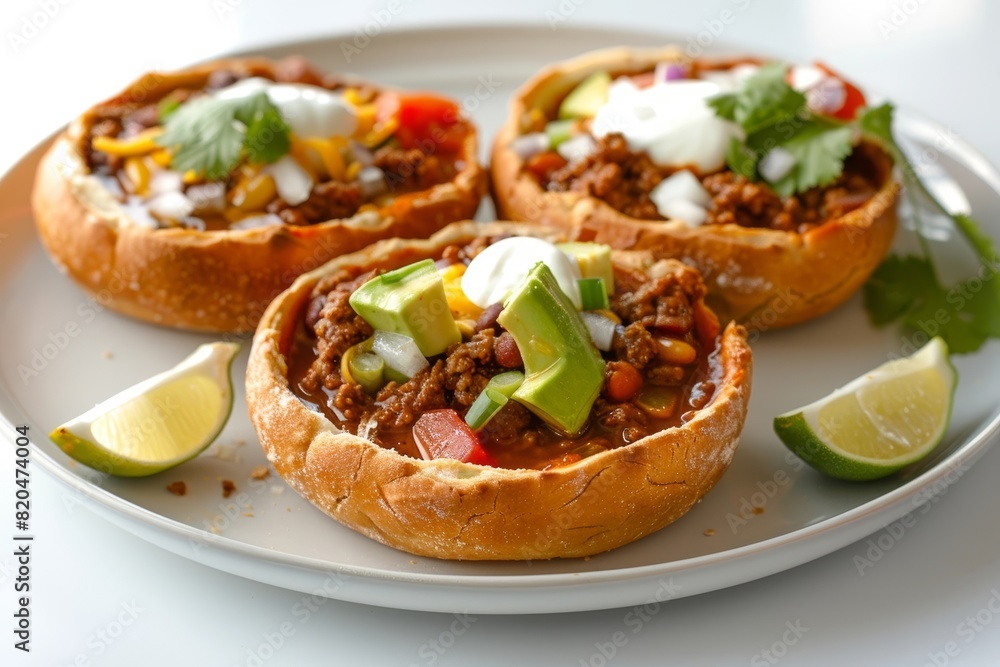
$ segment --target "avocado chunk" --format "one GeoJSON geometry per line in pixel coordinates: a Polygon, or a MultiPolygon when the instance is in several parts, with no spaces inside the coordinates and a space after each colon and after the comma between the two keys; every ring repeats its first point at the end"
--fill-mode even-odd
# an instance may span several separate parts
{"type": "Polygon", "coordinates": [[[525,369],[525,379],[511,397],[536,414],[551,427],[562,433],[572,436],[578,434],[586,425],[593,404],[603,384],[604,360],[592,343],[587,328],[573,304],[561,289],[550,269],[540,261],[531,269],[526,278],[507,300],[497,320],[514,338],[521,353],[525,369]]]}
{"type": "Polygon", "coordinates": [[[603,244],[591,242],[568,242],[557,244],[557,248],[572,258],[576,259],[582,278],[603,278],[606,290],[609,296],[614,293],[614,274],[612,265],[611,250],[610,246],[603,244]]]}
{"type": "Polygon", "coordinates": [[[593,118],[597,112],[608,100],[611,78],[608,72],[604,71],[593,72],[566,96],[560,105],[558,115],[560,119],[577,118],[593,118]]]}
{"type": "Polygon", "coordinates": [[[461,336],[448,304],[442,279],[431,259],[427,259],[381,275],[365,283],[352,294],[349,301],[353,309],[375,329],[404,335],[412,338],[423,355],[429,357],[443,353],[450,345],[461,341],[461,336]]]}

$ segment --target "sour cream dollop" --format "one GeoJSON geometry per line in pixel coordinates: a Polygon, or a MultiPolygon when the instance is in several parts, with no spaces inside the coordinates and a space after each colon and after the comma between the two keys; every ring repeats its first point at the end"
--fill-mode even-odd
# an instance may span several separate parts
{"type": "Polygon", "coordinates": [[[283,119],[299,137],[352,136],[357,127],[357,118],[352,106],[340,96],[320,87],[306,84],[288,83],[278,83],[258,77],[241,80],[212,94],[219,99],[241,99],[265,92],[270,100],[279,110],[283,119]]]}
{"type": "Polygon", "coordinates": [[[511,237],[492,244],[475,257],[467,268],[462,278],[461,287],[468,299],[481,308],[503,301],[524,281],[532,268],[539,262],[546,264],[555,277],[560,287],[577,308],[581,308],[578,281],[582,277],[576,262],[552,244],[540,239],[528,237],[511,237]]]}
{"type": "Polygon", "coordinates": [[[657,83],[641,90],[626,77],[615,81],[610,88],[608,102],[597,112],[592,125],[592,133],[598,138],[617,132],[623,135],[632,151],[646,151],[658,166],[667,167],[693,166],[703,173],[718,170],[725,165],[726,152],[733,137],[742,138],[742,130],[735,124],[720,118],[707,103],[708,99],[724,91],[718,83],[701,80],[677,80],[657,83]]]}

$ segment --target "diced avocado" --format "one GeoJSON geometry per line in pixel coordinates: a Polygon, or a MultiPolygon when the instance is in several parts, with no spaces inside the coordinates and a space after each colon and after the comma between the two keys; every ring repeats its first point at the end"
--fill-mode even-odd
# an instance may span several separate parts
{"type": "Polygon", "coordinates": [[[524,281],[507,300],[497,320],[515,338],[524,363],[526,377],[511,397],[537,415],[553,428],[568,435],[577,435],[583,428],[603,383],[604,361],[592,342],[587,329],[575,307],[559,286],[550,269],[541,262],[533,267],[524,281]]]}
{"type": "Polygon", "coordinates": [[[611,78],[608,72],[603,71],[593,73],[586,78],[564,98],[559,108],[558,116],[562,119],[573,118],[593,118],[597,112],[608,100],[611,78]]]}
{"type": "Polygon", "coordinates": [[[545,125],[545,133],[549,141],[549,148],[554,149],[571,137],[572,130],[576,123],[576,119],[553,120],[545,125]]]}
{"type": "Polygon", "coordinates": [[[440,274],[436,270],[433,260],[427,259],[384,274],[365,283],[352,294],[349,301],[354,310],[375,329],[406,335],[413,339],[424,356],[430,357],[443,353],[449,345],[461,341],[461,336],[451,313],[440,274]]]}
{"type": "Polygon", "coordinates": [[[614,274],[612,265],[611,248],[604,244],[589,242],[568,242],[556,244],[560,251],[576,259],[582,278],[603,278],[608,296],[614,294],[614,274]]]}

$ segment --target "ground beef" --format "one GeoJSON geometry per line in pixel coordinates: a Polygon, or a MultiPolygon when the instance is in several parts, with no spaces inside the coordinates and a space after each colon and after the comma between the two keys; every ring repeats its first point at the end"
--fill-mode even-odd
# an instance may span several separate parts
{"type": "Polygon", "coordinates": [[[273,72],[275,80],[279,82],[300,83],[317,86],[322,86],[324,82],[323,77],[311,64],[308,60],[301,56],[294,55],[283,58],[275,64],[273,72]]]}
{"type": "MultiPolygon", "coordinates": [[[[113,173],[122,167],[123,158],[94,150],[90,141],[87,141],[85,147],[87,162],[92,171],[104,173],[113,173]]],[[[122,124],[119,118],[105,118],[96,123],[91,129],[91,137],[117,137],[122,130],[122,124]]]]}
{"type": "Polygon", "coordinates": [[[334,180],[317,184],[306,201],[296,206],[292,206],[279,197],[267,206],[267,211],[276,214],[288,225],[302,226],[334,219],[348,218],[354,215],[365,201],[360,187],[357,182],[346,183],[334,180]]]}
{"type": "Polygon", "coordinates": [[[609,430],[624,429],[631,429],[630,436],[626,441],[633,442],[648,434],[646,430],[647,415],[641,408],[633,403],[615,403],[599,397],[594,403],[594,414],[601,426],[609,430]]]}
{"type": "Polygon", "coordinates": [[[334,277],[334,286],[326,293],[320,292],[314,299],[308,310],[313,310],[315,302],[322,302],[311,330],[316,339],[316,357],[302,382],[306,391],[314,391],[321,386],[335,390],[342,382],[337,364],[348,348],[365,340],[373,334],[373,330],[353,309],[349,303],[350,294],[361,284],[372,277],[372,273],[356,277],[343,270],[334,277]]]}
{"type": "Polygon", "coordinates": [[[678,276],[671,274],[652,279],[640,285],[635,291],[619,291],[611,297],[612,310],[624,320],[638,323],[647,328],[653,328],[675,334],[684,334],[691,330],[694,324],[691,304],[687,295],[691,293],[678,280],[678,276]]]}
{"type": "Polygon", "coordinates": [[[520,403],[510,400],[493,417],[487,424],[483,430],[483,437],[487,444],[509,445],[517,441],[531,428],[534,418],[533,414],[520,403]]]}
{"type": "Polygon", "coordinates": [[[453,344],[448,350],[445,362],[446,386],[452,392],[456,403],[461,406],[469,408],[483,390],[491,377],[496,374],[498,369],[494,357],[494,332],[491,328],[475,333],[469,342],[453,344]]]}
{"type": "Polygon", "coordinates": [[[633,322],[616,333],[613,339],[612,348],[616,359],[627,361],[641,371],[657,354],[657,344],[650,333],[641,323],[633,322]]]}
{"type": "Polygon", "coordinates": [[[455,172],[452,161],[442,159],[435,155],[429,155],[418,149],[405,149],[393,146],[386,146],[377,150],[374,155],[374,164],[384,172],[387,185],[393,191],[413,191],[424,190],[438,184],[450,181],[455,172]]]}
{"type": "Polygon", "coordinates": [[[159,111],[156,104],[151,104],[139,108],[125,115],[123,122],[123,137],[131,137],[136,135],[149,128],[153,127],[159,123],[159,111]]]}
{"type": "Polygon", "coordinates": [[[358,421],[373,409],[372,400],[359,384],[349,383],[344,383],[339,386],[330,402],[331,406],[340,413],[345,421],[358,421]]]}
{"type": "Polygon", "coordinates": [[[707,177],[701,182],[713,200],[706,220],[707,224],[736,224],[746,227],[768,227],[781,230],[791,230],[796,228],[797,222],[802,213],[799,199],[791,197],[784,201],[768,186],[762,182],[752,182],[743,176],[727,170],[707,177]]]}
{"type": "Polygon", "coordinates": [[[440,360],[433,365],[419,372],[402,385],[391,382],[381,389],[376,397],[378,407],[373,416],[379,430],[396,429],[412,426],[419,415],[426,411],[448,407],[448,400],[445,391],[446,374],[444,361],[440,360]]]}
{"type": "Polygon", "coordinates": [[[630,151],[622,134],[613,133],[598,139],[596,151],[584,159],[572,162],[552,173],[549,181],[543,184],[549,191],[567,191],[582,192],[601,199],[614,208],[633,218],[646,219],[663,219],[648,196],[652,190],[664,177],[662,170],[653,163],[646,152],[634,153],[630,151]]]}

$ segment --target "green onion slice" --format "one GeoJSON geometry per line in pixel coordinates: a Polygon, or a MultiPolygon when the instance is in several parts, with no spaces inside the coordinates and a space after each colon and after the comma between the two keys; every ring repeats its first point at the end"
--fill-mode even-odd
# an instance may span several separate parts
{"type": "Polygon", "coordinates": [[[581,297],[582,309],[586,311],[593,310],[608,309],[610,306],[604,279],[602,277],[580,278],[578,282],[581,297]]]}

